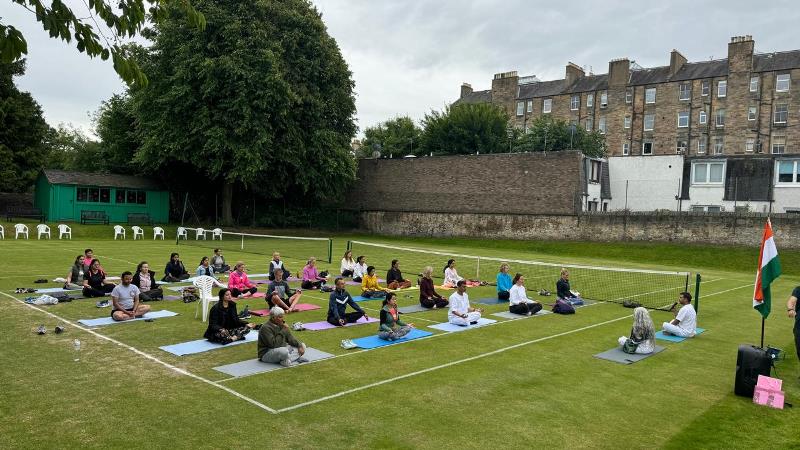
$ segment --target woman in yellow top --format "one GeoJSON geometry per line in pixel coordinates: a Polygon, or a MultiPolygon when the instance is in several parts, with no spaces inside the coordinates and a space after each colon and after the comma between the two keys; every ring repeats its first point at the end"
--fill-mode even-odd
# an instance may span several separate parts
{"type": "Polygon", "coordinates": [[[367,273],[362,278],[362,297],[369,298],[382,298],[386,296],[386,292],[388,289],[383,287],[378,284],[378,279],[374,272],[374,266],[369,266],[367,269],[367,273]]]}

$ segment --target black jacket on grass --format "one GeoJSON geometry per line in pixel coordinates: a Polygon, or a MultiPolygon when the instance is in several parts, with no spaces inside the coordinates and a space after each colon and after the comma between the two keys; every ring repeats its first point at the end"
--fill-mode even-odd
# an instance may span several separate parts
{"type": "Polygon", "coordinates": [[[205,338],[211,340],[220,329],[233,330],[247,325],[248,322],[241,320],[238,316],[237,310],[235,302],[230,301],[227,308],[223,307],[223,302],[220,301],[211,308],[208,319],[208,327],[204,335],[205,338]]]}

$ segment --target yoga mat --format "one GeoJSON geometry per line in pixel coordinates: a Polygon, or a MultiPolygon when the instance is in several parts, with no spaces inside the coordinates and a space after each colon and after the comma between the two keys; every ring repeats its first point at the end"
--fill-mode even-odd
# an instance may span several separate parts
{"type": "Polygon", "coordinates": [[[653,352],[649,354],[630,354],[623,352],[621,348],[618,346],[604,352],[593,355],[596,358],[602,359],[622,364],[628,365],[642,360],[665,350],[665,348],[660,346],[656,346],[653,352]]]}
{"type": "Polygon", "coordinates": [[[456,288],[452,287],[448,287],[441,285],[435,286],[436,289],[448,290],[452,290],[456,288]]]}
{"type": "MultiPolygon", "coordinates": [[[[320,309],[322,307],[312,304],[300,303],[295,305],[296,312],[303,311],[307,311],[320,309]]],[[[257,310],[248,310],[252,315],[259,316],[268,316],[270,313],[269,309],[259,309],[257,310]]],[[[286,315],[286,317],[290,315],[286,315]]]]}
{"type": "Polygon", "coordinates": [[[182,300],[182,296],[170,295],[168,296],[164,296],[164,300],[168,301],[181,300],[182,300]]]}
{"type": "Polygon", "coordinates": [[[170,317],[178,315],[178,313],[165,310],[160,310],[158,311],[153,311],[146,313],[143,317],[124,321],[115,321],[110,316],[93,319],[82,319],[77,321],[83,325],[93,327],[96,326],[100,326],[125,323],[148,319],[152,319],[170,317]]]}
{"type": "MultiPolygon", "coordinates": [[[[672,335],[665,335],[662,330],[656,333],[656,338],[659,339],[671,342],[681,342],[690,338],[685,337],[681,337],[672,335]]],[[[695,332],[697,336],[706,330],[705,329],[697,327],[695,332]]]]}
{"type": "MultiPolygon", "coordinates": [[[[286,368],[278,363],[264,363],[257,359],[253,359],[231,364],[213,368],[215,370],[227,374],[234,377],[242,377],[284,368],[286,368]]],[[[328,353],[308,347],[303,356],[308,359],[308,362],[316,361],[333,357],[333,354],[328,353]]],[[[306,363],[299,363],[301,365],[306,363]]]]}
{"type": "Polygon", "coordinates": [[[398,312],[403,314],[407,314],[420,312],[424,312],[434,310],[431,308],[426,308],[419,304],[408,306],[398,308],[398,312]]]}
{"type": "Polygon", "coordinates": [[[462,326],[455,325],[448,322],[427,326],[430,328],[436,329],[447,332],[458,332],[481,327],[489,324],[497,322],[496,320],[484,318],[480,318],[477,324],[474,325],[462,326]]]}
{"type": "Polygon", "coordinates": [[[397,289],[391,290],[390,288],[389,292],[396,293],[401,293],[406,291],[419,290],[419,286],[412,286],[407,288],[401,289],[397,289]]]}
{"type": "Polygon", "coordinates": [[[174,291],[181,292],[186,287],[191,287],[189,286],[168,286],[167,289],[174,291]]]}
{"type": "Polygon", "coordinates": [[[370,301],[377,300],[382,300],[386,297],[370,298],[366,298],[362,296],[353,296],[353,300],[356,302],[370,301]]]}
{"type": "Polygon", "coordinates": [[[415,339],[429,336],[433,334],[433,333],[416,329],[413,329],[407,334],[403,338],[392,341],[385,340],[378,337],[377,335],[354,339],[351,341],[359,347],[365,349],[370,349],[409,341],[415,339]]]}
{"type": "MultiPolygon", "coordinates": [[[[491,315],[508,319],[517,319],[522,318],[533,317],[531,316],[521,315],[512,313],[508,311],[496,313],[491,314],[491,315]]],[[[539,311],[533,316],[540,316],[550,314],[552,314],[552,312],[548,310],[543,309],[539,311]]]]}
{"type": "MultiPolygon", "coordinates": [[[[337,328],[341,328],[341,327],[332,325],[326,321],[319,321],[321,322],[305,323],[304,328],[311,331],[318,331],[337,328]]],[[[348,323],[343,327],[348,327],[357,325],[361,325],[369,323],[376,323],[380,321],[377,318],[371,317],[366,322],[363,317],[354,323],[348,323]]]]}
{"type": "Polygon", "coordinates": [[[345,281],[346,286],[347,285],[354,286],[360,286],[363,284],[360,282],[358,282],[350,280],[349,281],[345,281]]]}
{"type": "Polygon", "coordinates": [[[479,303],[488,305],[503,304],[508,304],[508,300],[500,300],[497,298],[482,298],[476,301],[479,303]]]}
{"type": "Polygon", "coordinates": [[[205,339],[201,339],[182,343],[159,347],[160,349],[177,356],[182,356],[191,354],[195,354],[251,342],[257,342],[259,331],[253,330],[246,335],[244,340],[240,340],[224,345],[211,342],[205,339]]]}
{"type": "Polygon", "coordinates": [[[48,294],[51,293],[62,293],[77,292],[81,290],[79,289],[75,289],[53,288],[43,288],[41,289],[36,289],[36,293],[48,294]]]}

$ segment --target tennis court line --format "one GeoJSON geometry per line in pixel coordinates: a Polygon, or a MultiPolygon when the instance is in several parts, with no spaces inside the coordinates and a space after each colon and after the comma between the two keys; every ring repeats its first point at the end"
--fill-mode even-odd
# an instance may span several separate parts
{"type": "Polygon", "coordinates": [[[170,364],[134,347],[110,337],[101,334],[94,330],[84,327],[62,317],[38,307],[24,302],[4,292],[0,293],[30,308],[55,318],[75,328],[86,332],[131,351],[136,354],[161,365],[175,372],[197,380],[222,390],[263,410],[276,415],[278,411],[264,404],[246,396],[228,387],[170,364]]]}

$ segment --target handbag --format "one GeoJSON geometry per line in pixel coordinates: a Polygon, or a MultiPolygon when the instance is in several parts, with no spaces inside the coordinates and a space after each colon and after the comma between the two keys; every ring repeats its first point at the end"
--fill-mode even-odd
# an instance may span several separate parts
{"type": "Polygon", "coordinates": [[[629,354],[635,354],[639,344],[633,340],[629,338],[628,338],[622,347],[622,352],[629,354]]]}

